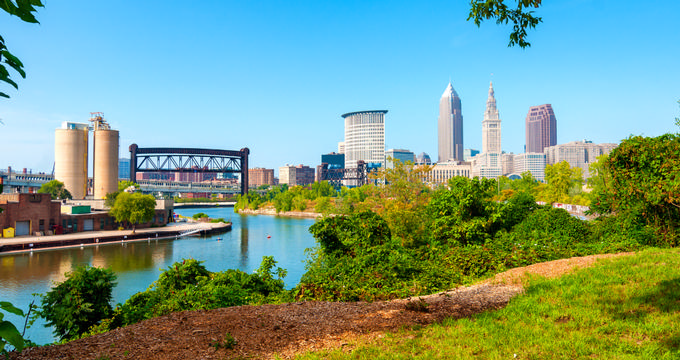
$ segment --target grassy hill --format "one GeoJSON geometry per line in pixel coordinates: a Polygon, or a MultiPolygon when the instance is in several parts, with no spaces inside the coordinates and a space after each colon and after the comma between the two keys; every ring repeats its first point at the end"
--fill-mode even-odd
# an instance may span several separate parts
{"type": "Polygon", "coordinates": [[[529,277],[525,285],[526,293],[511,300],[507,307],[501,310],[479,314],[466,319],[445,321],[440,324],[393,333],[378,340],[359,340],[341,350],[305,354],[299,359],[463,359],[467,358],[492,359],[680,359],[680,249],[648,249],[635,255],[606,260],[595,266],[555,279],[529,277]]]}

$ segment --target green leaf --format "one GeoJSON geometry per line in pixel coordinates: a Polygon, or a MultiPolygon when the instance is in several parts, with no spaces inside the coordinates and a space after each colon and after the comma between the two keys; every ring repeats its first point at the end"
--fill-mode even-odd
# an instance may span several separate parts
{"type": "Polygon", "coordinates": [[[13,324],[7,321],[0,321],[0,338],[5,340],[15,347],[18,352],[20,352],[23,350],[25,342],[21,334],[13,324]]]}
{"type": "Polygon", "coordinates": [[[10,302],[0,301],[0,309],[19,316],[25,316],[22,310],[13,306],[10,302]]]}

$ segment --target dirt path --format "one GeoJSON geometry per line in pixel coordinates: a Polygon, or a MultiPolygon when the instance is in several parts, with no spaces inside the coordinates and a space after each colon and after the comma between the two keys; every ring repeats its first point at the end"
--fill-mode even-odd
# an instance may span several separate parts
{"type": "Polygon", "coordinates": [[[416,325],[425,325],[440,321],[447,317],[460,318],[484,311],[503,308],[511,298],[523,291],[521,282],[526,273],[550,277],[556,277],[578,268],[588,267],[598,259],[633,254],[623,253],[558,260],[510,270],[480,284],[416,298],[369,303],[307,302],[273,305],[233,307],[208,311],[188,311],[171,314],[63,345],[27,349],[21,355],[13,354],[12,359],[224,359],[244,358],[269,359],[276,355],[287,358],[304,351],[343,347],[350,340],[359,336],[375,336],[385,332],[416,325]],[[233,349],[217,348],[211,344],[223,342],[227,333],[237,341],[233,349]]]}

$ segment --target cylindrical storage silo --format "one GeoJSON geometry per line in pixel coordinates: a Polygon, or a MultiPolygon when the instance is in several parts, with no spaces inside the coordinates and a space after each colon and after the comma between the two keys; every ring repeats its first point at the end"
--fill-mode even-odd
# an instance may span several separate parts
{"type": "Polygon", "coordinates": [[[93,141],[94,153],[93,157],[94,199],[104,199],[107,193],[117,192],[118,188],[119,134],[118,130],[100,129],[94,131],[93,141]]]}
{"type": "Polygon", "coordinates": [[[54,173],[55,179],[64,183],[65,187],[71,194],[74,199],[84,199],[87,194],[88,166],[88,124],[64,123],[61,129],[57,129],[55,133],[55,164],[54,173]]]}

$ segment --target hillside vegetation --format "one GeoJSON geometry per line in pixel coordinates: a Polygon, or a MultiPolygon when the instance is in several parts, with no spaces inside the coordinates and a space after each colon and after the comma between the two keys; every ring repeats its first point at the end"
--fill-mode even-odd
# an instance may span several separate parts
{"type": "Polygon", "coordinates": [[[101,307],[101,298],[88,298],[91,288],[109,280],[86,274],[81,279],[92,279],[93,283],[79,281],[67,295],[44,297],[39,315],[57,314],[59,318],[48,320],[58,329],[57,334],[64,341],[107,331],[161,315],[184,310],[206,310],[238,305],[290,302],[304,300],[347,301],[377,301],[426,295],[468,284],[508,269],[546,261],[585,255],[637,250],[652,246],[677,247],[680,215],[680,138],[673,133],[654,138],[632,137],[623,141],[619,147],[593,165],[589,182],[593,190],[589,195],[579,194],[581,181],[569,168],[561,165],[547,171],[547,184],[539,184],[529,176],[515,181],[454,177],[445,185],[433,186],[425,181],[426,168],[403,164],[376,174],[377,184],[335,192],[328,183],[316,183],[310,187],[276,188],[263,194],[253,192],[238,198],[237,208],[256,208],[268,202],[281,211],[303,210],[313,202],[316,211],[330,214],[309,227],[319,246],[309,250],[307,268],[299,284],[291,290],[283,288],[284,269],[277,268],[274,258],[265,257],[259,270],[254,275],[232,270],[214,273],[206,270],[198,260],[186,260],[169,267],[148,290],[137,294],[110,311],[87,315],[96,325],[81,324],[67,315],[101,307]],[[552,196],[551,201],[561,201],[577,196],[587,196],[593,209],[603,215],[592,221],[581,220],[560,209],[537,205],[536,200],[542,196],[552,196]]]}
{"type": "Polygon", "coordinates": [[[556,279],[530,277],[525,281],[526,294],[514,298],[501,310],[481,313],[464,319],[450,320],[424,328],[417,327],[389,334],[382,339],[368,343],[360,341],[346,346],[351,352],[339,350],[306,354],[297,359],[514,359],[593,359],[680,359],[680,252],[676,249],[669,250],[649,249],[635,255],[603,261],[599,265],[556,279]]]}

